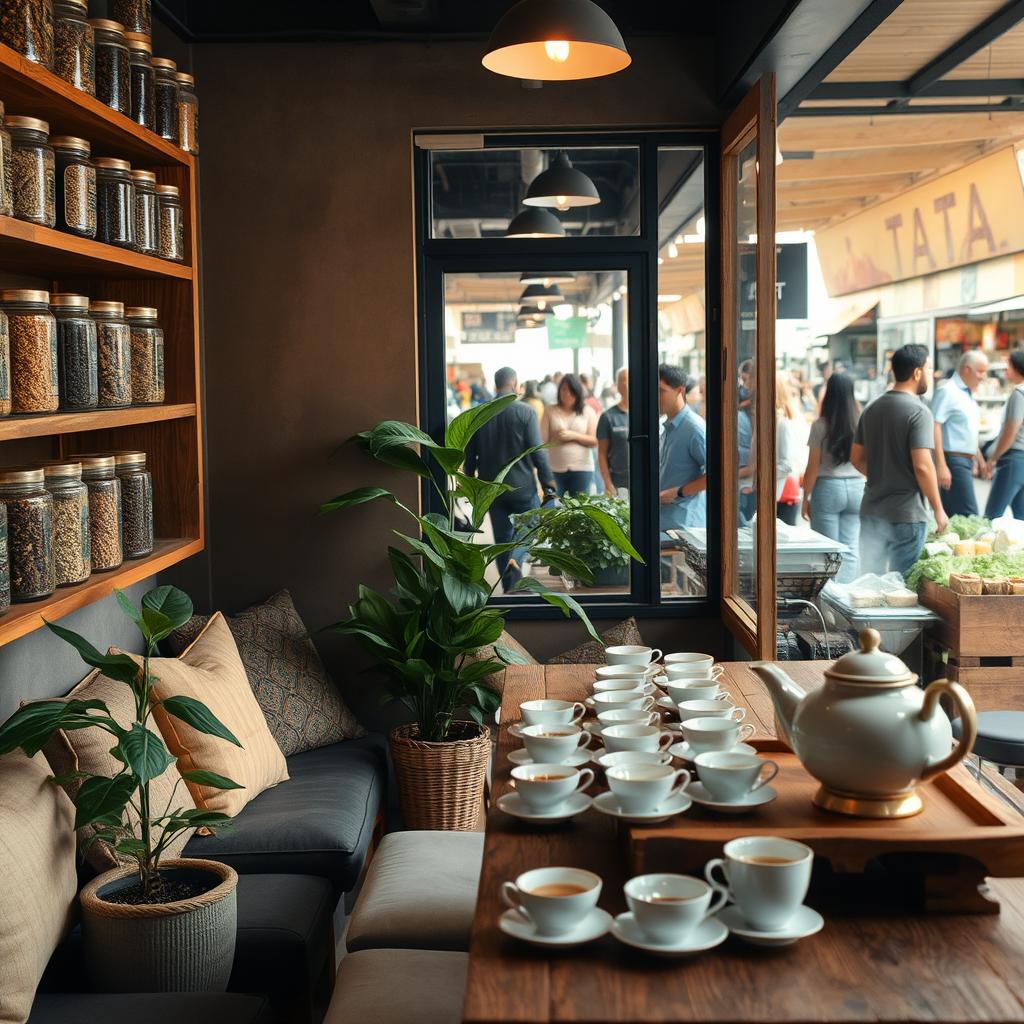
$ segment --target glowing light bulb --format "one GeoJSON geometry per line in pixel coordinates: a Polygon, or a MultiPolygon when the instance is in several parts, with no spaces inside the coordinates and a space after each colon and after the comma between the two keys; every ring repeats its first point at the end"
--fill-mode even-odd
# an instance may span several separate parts
{"type": "Polygon", "coordinates": [[[552,62],[563,63],[568,60],[570,53],[570,42],[563,40],[549,40],[544,43],[545,54],[552,62]]]}
{"type": "Polygon", "coordinates": [[[674,259],[678,257],[678,248],[674,242],[668,245],[667,250],[667,254],[670,259],[674,259]]]}
{"type": "Polygon", "coordinates": [[[542,298],[537,301],[537,308],[543,311],[546,307],[546,300],[542,298]]]}
{"type": "Polygon", "coordinates": [[[567,211],[569,208],[568,196],[560,195],[555,197],[555,207],[560,211],[567,211]]]}

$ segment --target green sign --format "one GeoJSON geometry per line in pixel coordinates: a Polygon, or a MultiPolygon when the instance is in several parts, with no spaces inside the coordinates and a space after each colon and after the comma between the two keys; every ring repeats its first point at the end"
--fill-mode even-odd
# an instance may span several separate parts
{"type": "Polygon", "coordinates": [[[587,319],[583,317],[575,317],[564,319],[549,317],[547,324],[548,345],[549,349],[578,349],[586,346],[587,326],[587,319]]]}

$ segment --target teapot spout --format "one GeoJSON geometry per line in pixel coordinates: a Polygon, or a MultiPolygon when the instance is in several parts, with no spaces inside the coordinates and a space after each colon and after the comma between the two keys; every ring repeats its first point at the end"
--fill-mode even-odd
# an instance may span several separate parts
{"type": "Polygon", "coordinates": [[[752,662],[749,667],[764,683],[772,700],[775,714],[777,734],[793,750],[794,745],[791,739],[791,731],[798,707],[805,697],[805,692],[783,671],[774,663],[768,661],[752,662]]]}

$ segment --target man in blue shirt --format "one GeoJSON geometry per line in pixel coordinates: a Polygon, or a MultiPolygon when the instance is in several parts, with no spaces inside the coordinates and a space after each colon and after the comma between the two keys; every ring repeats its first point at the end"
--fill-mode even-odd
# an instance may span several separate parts
{"type": "Polygon", "coordinates": [[[686,404],[686,395],[696,385],[679,367],[663,364],[659,369],[659,411],[666,417],[661,438],[660,457],[660,528],[663,533],[669,529],[693,526],[702,527],[706,526],[706,429],[704,421],[686,404]]]}

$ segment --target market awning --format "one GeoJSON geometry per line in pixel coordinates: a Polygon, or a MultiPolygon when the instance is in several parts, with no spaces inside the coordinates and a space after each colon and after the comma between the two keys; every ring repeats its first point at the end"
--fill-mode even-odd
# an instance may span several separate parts
{"type": "Polygon", "coordinates": [[[813,337],[818,337],[837,334],[857,320],[866,315],[879,304],[879,294],[875,289],[827,299],[824,314],[810,325],[809,333],[813,337]]]}

